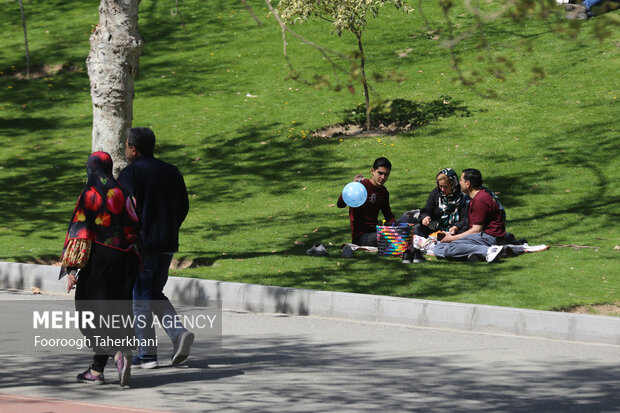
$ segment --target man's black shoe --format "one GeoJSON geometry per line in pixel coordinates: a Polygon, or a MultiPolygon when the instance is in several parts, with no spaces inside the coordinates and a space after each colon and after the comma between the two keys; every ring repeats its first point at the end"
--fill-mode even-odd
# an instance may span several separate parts
{"type": "Polygon", "coordinates": [[[426,261],[426,259],[423,254],[422,251],[416,248],[413,253],[413,263],[421,263],[426,261]]]}
{"type": "Polygon", "coordinates": [[[173,355],[171,359],[172,366],[178,364],[186,360],[190,353],[190,348],[193,343],[194,339],[194,334],[190,332],[186,331],[177,338],[174,343],[174,348],[173,355]]]}
{"type": "Polygon", "coordinates": [[[410,250],[407,250],[403,252],[402,257],[402,263],[405,264],[411,264],[412,262],[412,254],[410,250]]]}
{"type": "Polygon", "coordinates": [[[343,258],[352,258],[353,256],[353,252],[352,248],[348,245],[344,245],[346,246],[342,249],[342,253],[341,254],[343,258]]]}

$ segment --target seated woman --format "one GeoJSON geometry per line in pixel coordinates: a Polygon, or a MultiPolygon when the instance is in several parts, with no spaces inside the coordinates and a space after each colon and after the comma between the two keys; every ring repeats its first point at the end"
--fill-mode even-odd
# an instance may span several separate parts
{"type": "Polygon", "coordinates": [[[414,228],[414,234],[423,237],[427,237],[432,233],[439,230],[447,232],[453,235],[468,230],[468,217],[467,210],[469,203],[469,197],[461,192],[461,188],[459,182],[459,178],[455,171],[450,168],[445,168],[436,175],[436,187],[431,192],[425,206],[421,211],[417,223],[414,228]]]}

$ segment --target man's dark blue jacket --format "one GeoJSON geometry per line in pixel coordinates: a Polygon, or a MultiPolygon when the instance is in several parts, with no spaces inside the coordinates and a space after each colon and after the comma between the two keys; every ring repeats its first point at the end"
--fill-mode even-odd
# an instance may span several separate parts
{"type": "Polygon", "coordinates": [[[155,158],[151,155],[141,155],[121,171],[118,180],[123,187],[133,193],[137,201],[137,212],[141,221],[144,243],[149,252],[157,253],[178,251],[178,235],[180,227],[189,210],[189,203],[185,183],[182,175],[176,166],[155,158]]]}

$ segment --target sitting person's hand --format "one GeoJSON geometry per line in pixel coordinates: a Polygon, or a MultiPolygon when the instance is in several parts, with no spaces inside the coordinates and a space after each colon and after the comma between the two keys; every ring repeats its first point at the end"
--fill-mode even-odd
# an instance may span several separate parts
{"type": "Polygon", "coordinates": [[[359,174],[355,176],[353,180],[355,182],[361,182],[362,179],[364,179],[364,176],[361,174],[359,174]]]}
{"type": "Polygon", "coordinates": [[[444,243],[448,243],[454,241],[455,239],[454,235],[450,234],[446,234],[445,237],[442,238],[440,242],[444,243]]]}
{"type": "Polygon", "coordinates": [[[72,273],[68,273],[67,284],[67,293],[69,293],[75,287],[77,283],[77,279],[75,273],[71,272],[72,273]]]}
{"type": "Polygon", "coordinates": [[[448,229],[450,235],[454,235],[458,232],[459,228],[455,226],[453,226],[449,228],[449,231],[448,229]]]}

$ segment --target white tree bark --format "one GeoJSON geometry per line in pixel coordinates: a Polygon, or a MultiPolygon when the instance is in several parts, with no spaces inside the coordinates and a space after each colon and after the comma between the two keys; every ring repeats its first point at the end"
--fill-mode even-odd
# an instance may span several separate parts
{"type": "Polygon", "coordinates": [[[99,23],[90,38],[90,52],[86,61],[90,82],[93,111],[92,151],[107,151],[112,157],[114,164],[115,177],[127,163],[125,157],[125,140],[132,123],[133,113],[134,82],[142,49],[143,39],[138,30],[138,12],[139,0],[102,0],[99,8],[100,16],[99,23]]]}

